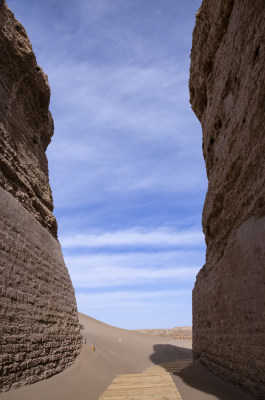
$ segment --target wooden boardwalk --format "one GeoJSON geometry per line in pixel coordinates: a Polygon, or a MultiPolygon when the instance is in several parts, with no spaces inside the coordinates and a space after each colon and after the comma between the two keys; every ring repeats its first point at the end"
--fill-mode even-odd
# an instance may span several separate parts
{"type": "Polygon", "coordinates": [[[112,382],[99,399],[100,400],[149,400],[153,399],[168,400],[183,400],[171,378],[171,374],[180,372],[184,368],[191,364],[192,360],[180,360],[176,362],[165,363],[151,368],[140,374],[134,374],[118,375],[112,382]]]}

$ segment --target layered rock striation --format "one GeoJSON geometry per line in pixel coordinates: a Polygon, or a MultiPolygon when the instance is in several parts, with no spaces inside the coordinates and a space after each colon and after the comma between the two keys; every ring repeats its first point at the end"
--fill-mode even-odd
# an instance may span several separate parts
{"type": "Polygon", "coordinates": [[[225,378],[241,385],[260,399],[265,399],[265,220],[265,60],[265,11],[264,0],[249,1],[245,0],[204,0],[196,16],[196,24],[193,34],[190,74],[190,99],[193,110],[202,124],[203,136],[203,151],[209,183],[203,211],[203,227],[207,246],[206,263],[198,274],[193,294],[193,349],[195,358],[200,358],[211,370],[225,378]]]}
{"type": "Polygon", "coordinates": [[[46,378],[62,370],[73,362],[80,349],[80,336],[75,296],[71,281],[63,259],[60,245],[57,240],[57,224],[53,213],[53,202],[48,176],[48,167],[45,152],[53,133],[53,121],[49,110],[50,90],[46,76],[38,65],[26,32],[8,8],[4,1],[0,0],[0,186],[0,349],[0,390],[8,390],[46,378]]]}

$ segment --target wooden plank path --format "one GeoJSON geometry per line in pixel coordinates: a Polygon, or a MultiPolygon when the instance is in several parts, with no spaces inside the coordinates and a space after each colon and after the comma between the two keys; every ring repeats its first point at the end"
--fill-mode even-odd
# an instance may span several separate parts
{"type": "Polygon", "coordinates": [[[168,400],[182,400],[182,398],[171,378],[171,374],[180,372],[184,368],[191,364],[193,362],[190,359],[186,360],[180,360],[175,362],[165,363],[152,367],[140,374],[130,374],[118,375],[112,382],[98,400],[149,400],[153,399],[168,400]]]}

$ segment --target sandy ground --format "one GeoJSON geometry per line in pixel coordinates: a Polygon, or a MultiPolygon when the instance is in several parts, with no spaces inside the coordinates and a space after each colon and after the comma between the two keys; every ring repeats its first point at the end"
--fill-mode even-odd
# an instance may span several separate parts
{"type": "MultiPolygon", "coordinates": [[[[117,374],[140,373],[150,367],[163,362],[187,359],[191,358],[191,343],[184,341],[173,341],[168,338],[154,336],[116,328],[98,321],[80,313],[81,332],[85,343],[81,352],[74,364],[61,373],[40,382],[3,393],[0,393],[0,400],[97,400],[117,374]],[[95,345],[95,353],[91,349],[91,345],[95,345]]],[[[172,378],[184,400],[254,400],[236,387],[221,380],[210,373],[199,363],[195,363],[172,378]]]]}

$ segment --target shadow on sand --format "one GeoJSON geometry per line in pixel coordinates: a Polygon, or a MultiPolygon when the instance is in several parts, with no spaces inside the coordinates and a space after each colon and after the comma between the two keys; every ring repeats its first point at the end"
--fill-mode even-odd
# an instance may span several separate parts
{"type": "Polygon", "coordinates": [[[151,354],[150,359],[154,364],[162,366],[168,372],[172,374],[172,378],[184,400],[215,400],[253,400],[255,399],[243,391],[239,387],[224,381],[210,372],[199,360],[192,363],[192,350],[179,347],[167,344],[158,344],[153,346],[154,352],[151,354]]]}
{"type": "Polygon", "coordinates": [[[177,361],[183,359],[187,359],[192,360],[192,350],[190,349],[183,348],[168,344],[157,344],[153,346],[154,352],[150,357],[150,359],[154,364],[159,365],[157,364],[172,362],[177,361]]]}

